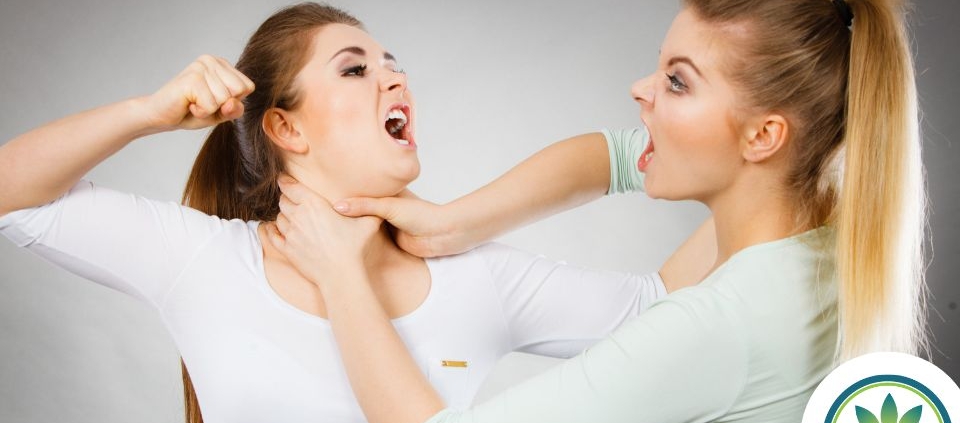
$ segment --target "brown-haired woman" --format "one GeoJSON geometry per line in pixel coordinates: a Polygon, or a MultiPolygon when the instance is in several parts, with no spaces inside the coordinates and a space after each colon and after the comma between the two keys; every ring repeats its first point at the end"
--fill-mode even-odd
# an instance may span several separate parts
{"type": "MultiPolygon", "coordinates": [[[[413,127],[416,112],[397,60],[370,37],[355,18],[328,6],[306,3],[284,9],[268,18],[252,36],[234,68],[223,59],[204,55],[156,93],[71,116],[20,136],[0,148],[0,232],[17,243],[82,276],[138,297],[158,311],[183,356],[188,421],[201,421],[197,397],[208,422],[357,422],[366,421],[351,391],[334,340],[323,292],[292,265],[289,257],[264,240],[281,208],[277,178],[283,171],[326,198],[393,196],[401,192],[420,173],[413,127]],[[79,180],[87,171],[135,139],[162,131],[215,126],[195,162],[181,205],[120,193],[79,180]]],[[[667,292],[658,275],[640,276],[585,270],[493,244],[456,257],[424,260],[402,251],[392,240],[381,219],[342,219],[329,226],[331,238],[343,239],[345,251],[363,243],[368,254],[358,259],[384,312],[414,352],[413,360],[450,404],[466,406],[497,360],[514,349],[566,358],[578,353],[667,292]],[[357,223],[372,229],[359,237],[342,237],[357,223]]],[[[336,270],[315,278],[338,279],[336,270]]]]}
{"type": "MultiPolygon", "coordinates": [[[[924,349],[923,292],[920,259],[924,200],[919,153],[915,84],[902,3],[896,0],[687,0],[663,41],[658,71],[631,87],[650,139],[630,133],[611,132],[614,174],[641,181],[650,197],[675,200],[694,199],[709,206],[716,224],[716,267],[699,285],[677,291],[581,355],[468,411],[447,410],[415,368],[384,317],[355,261],[363,250],[342,251],[336,240],[315,235],[335,219],[329,214],[301,212],[318,201],[302,184],[282,183],[281,221],[290,221],[270,238],[282,249],[291,244],[308,255],[290,254],[305,275],[325,274],[335,262],[342,279],[319,281],[354,390],[372,423],[457,422],[610,422],[799,421],[813,389],[838,361],[872,351],[920,352],[924,349]]],[[[407,232],[404,245],[425,255],[455,251],[496,230],[479,227],[503,211],[481,206],[489,198],[519,198],[557,189],[552,178],[559,170],[588,169],[607,159],[601,143],[583,142],[556,144],[481,191],[448,206],[434,206],[410,200],[352,200],[334,204],[339,212],[350,215],[379,214],[407,232]],[[560,167],[549,159],[560,155],[569,161],[560,167]],[[426,210],[432,212],[430,220],[418,218],[426,210]]],[[[501,200],[518,222],[542,212],[539,207],[501,200]]]]}

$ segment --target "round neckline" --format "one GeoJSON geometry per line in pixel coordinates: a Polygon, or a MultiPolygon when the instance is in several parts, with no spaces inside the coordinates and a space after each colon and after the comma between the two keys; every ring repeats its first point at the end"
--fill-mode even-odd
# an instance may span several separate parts
{"type": "Polygon", "coordinates": [[[748,246],[738,251],[732,255],[705,278],[697,285],[701,285],[720,273],[733,262],[741,260],[744,257],[767,250],[795,245],[799,243],[804,243],[810,238],[815,236],[820,237],[824,236],[826,232],[830,230],[830,226],[824,225],[787,237],[748,246]]]}
{"type": "MultiPolygon", "coordinates": [[[[252,232],[259,254],[255,254],[255,270],[257,278],[257,285],[268,299],[282,310],[307,323],[328,328],[330,327],[330,319],[309,313],[294,306],[282,298],[270,284],[265,271],[265,252],[259,232],[259,228],[263,222],[259,221],[248,221],[248,227],[252,232]]],[[[423,259],[427,267],[430,278],[430,285],[426,296],[416,308],[404,315],[389,320],[395,325],[403,325],[415,319],[431,306],[433,298],[437,296],[435,288],[435,274],[439,272],[435,267],[435,263],[430,259],[423,259]]]]}

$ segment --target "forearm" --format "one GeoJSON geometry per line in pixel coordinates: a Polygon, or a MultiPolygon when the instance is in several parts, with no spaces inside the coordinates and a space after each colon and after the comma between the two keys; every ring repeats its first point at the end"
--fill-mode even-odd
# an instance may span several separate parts
{"type": "Polygon", "coordinates": [[[336,275],[324,275],[327,281],[337,281],[321,287],[326,303],[328,316],[353,390],[369,422],[374,423],[422,423],[444,408],[444,404],[415,363],[371,289],[362,266],[342,266],[336,275]]]}
{"type": "Polygon", "coordinates": [[[0,146],[0,215],[16,210],[44,204],[55,199],[71,188],[81,177],[98,164],[137,138],[155,132],[151,127],[142,99],[131,99],[67,117],[28,132],[0,146]]]}
{"type": "Polygon", "coordinates": [[[599,133],[590,133],[560,141],[535,154],[489,184],[444,206],[455,219],[450,225],[452,231],[468,231],[460,234],[472,244],[479,244],[523,225],[600,198],[607,192],[610,182],[610,162],[608,148],[604,136],[599,133]]]}

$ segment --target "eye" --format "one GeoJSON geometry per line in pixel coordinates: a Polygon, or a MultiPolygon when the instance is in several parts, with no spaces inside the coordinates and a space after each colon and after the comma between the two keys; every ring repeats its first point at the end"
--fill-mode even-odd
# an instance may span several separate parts
{"type": "Polygon", "coordinates": [[[356,66],[350,67],[343,71],[342,76],[353,76],[364,77],[367,67],[366,65],[358,65],[356,66]]]}
{"type": "Polygon", "coordinates": [[[686,91],[688,87],[674,74],[666,74],[669,82],[669,91],[676,93],[682,93],[686,91]]]}

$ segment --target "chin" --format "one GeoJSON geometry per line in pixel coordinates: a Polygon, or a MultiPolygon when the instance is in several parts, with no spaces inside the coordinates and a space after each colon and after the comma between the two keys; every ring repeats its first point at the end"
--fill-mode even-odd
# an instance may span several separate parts
{"type": "Polygon", "coordinates": [[[688,199],[688,198],[681,196],[676,192],[671,192],[660,184],[652,183],[650,178],[644,179],[644,191],[651,199],[662,200],[675,201],[688,199]]]}
{"type": "Polygon", "coordinates": [[[414,168],[388,176],[383,176],[384,183],[374,188],[369,192],[362,196],[375,197],[388,197],[397,195],[407,188],[410,183],[417,179],[420,170],[419,165],[414,168]]]}
{"type": "Polygon", "coordinates": [[[645,177],[643,184],[643,190],[650,198],[655,199],[662,199],[661,194],[657,191],[657,187],[651,183],[651,178],[645,177]]]}
{"type": "Polygon", "coordinates": [[[419,160],[415,160],[410,163],[398,168],[395,178],[400,181],[403,181],[404,187],[412,182],[418,178],[421,170],[419,160]]]}

